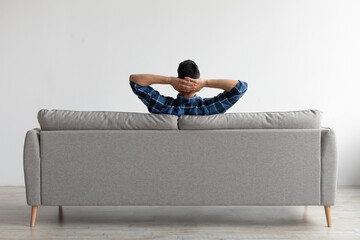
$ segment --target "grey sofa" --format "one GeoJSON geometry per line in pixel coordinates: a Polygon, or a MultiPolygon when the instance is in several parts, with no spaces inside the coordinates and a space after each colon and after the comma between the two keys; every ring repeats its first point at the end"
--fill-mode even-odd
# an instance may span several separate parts
{"type": "Polygon", "coordinates": [[[31,221],[30,226],[34,226],[38,206],[139,205],[189,205],[193,206],[214,205],[320,205],[325,207],[328,226],[331,226],[330,207],[335,201],[337,174],[337,152],[335,134],[331,129],[321,127],[321,112],[317,110],[310,110],[287,112],[253,113],[233,113],[205,116],[185,116],[179,117],[170,115],[116,112],[88,112],[57,110],[42,110],[37,114],[41,129],[34,129],[27,132],[24,149],[24,167],[27,203],[32,207],[31,221]]]}

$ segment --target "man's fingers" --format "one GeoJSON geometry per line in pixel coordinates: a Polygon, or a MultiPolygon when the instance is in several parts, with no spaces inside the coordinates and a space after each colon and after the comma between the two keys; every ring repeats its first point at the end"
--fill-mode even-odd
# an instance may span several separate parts
{"type": "Polygon", "coordinates": [[[191,87],[189,88],[194,88],[195,86],[195,84],[191,83],[179,83],[179,87],[186,88],[191,87]]]}
{"type": "Polygon", "coordinates": [[[185,87],[187,88],[183,88],[182,91],[187,92],[191,91],[192,89],[193,88],[185,87]]]}
{"type": "Polygon", "coordinates": [[[187,81],[188,80],[182,80],[178,82],[180,83],[178,84],[180,84],[188,85],[193,84],[197,82],[192,82],[191,80],[187,81]]]}
{"type": "Polygon", "coordinates": [[[189,82],[193,80],[193,79],[189,77],[183,77],[189,82]]]}
{"type": "Polygon", "coordinates": [[[195,86],[191,85],[180,85],[179,88],[181,89],[185,89],[186,90],[195,88],[195,86]]]}
{"type": "Polygon", "coordinates": [[[197,83],[198,81],[198,79],[194,79],[189,77],[185,77],[187,83],[197,83]]]}

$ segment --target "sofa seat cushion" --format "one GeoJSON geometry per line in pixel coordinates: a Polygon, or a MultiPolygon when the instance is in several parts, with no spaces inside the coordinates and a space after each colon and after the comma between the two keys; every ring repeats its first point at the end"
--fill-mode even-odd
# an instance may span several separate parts
{"type": "Polygon", "coordinates": [[[174,115],[157,114],[126,112],[95,111],[81,111],[59,110],[47,110],[43,109],[38,112],[38,120],[42,130],[151,130],[176,130],[178,129],[177,125],[178,117],[174,115]]]}
{"type": "Polygon", "coordinates": [[[179,129],[184,130],[200,129],[204,130],[217,129],[320,129],[321,125],[322,112],[318,110],[303,110],[301,111],[275,112],[264,112],[242,113],[229,113],[204,116],[191,116],[193,115],[181,116],[179,119],[179,129]]]}

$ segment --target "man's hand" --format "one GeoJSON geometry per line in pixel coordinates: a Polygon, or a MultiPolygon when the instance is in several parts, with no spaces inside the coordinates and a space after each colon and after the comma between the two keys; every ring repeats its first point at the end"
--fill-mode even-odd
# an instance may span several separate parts
{"type": "Polygon", "coordinates": [[[179,83],[180,90],[184,92],[188,92],[192,93],[199,92],[204,86],[205,88],[205,80],[200,78],[199,79],[195,79],[188,77],[183,78],[185,79],[180,79],[180,85],[179,83]]]}
{"type": "Polygon", "coordinates": [[[180,85],[180,80],[182,80],[182,79],[175,77],[169,77],[169,82],[172,87],[182,95],[182,91],[180,85]]]}

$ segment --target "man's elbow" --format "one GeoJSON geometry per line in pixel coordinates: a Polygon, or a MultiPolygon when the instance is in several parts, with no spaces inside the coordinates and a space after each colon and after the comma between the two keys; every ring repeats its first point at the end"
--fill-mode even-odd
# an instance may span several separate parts
{"type": "Polygon", "coordinates": [[[131,74],[129,78],[129,81],[136,83],[137,83],[138,78],[137,74],[131,74]]]}
{"type": "Polygon", "coordinates": [[[244,94],[248,89],[248,83],[247,82],[243,82],[242,91],[244,94]]]}
{"type": "Polygon", "coordinates": [[[248,86],[247,82],[239,81],[239,84],[241,84],[236,86],[230,91],[233,91],[233,95],[236,95],[237,96],[236,101],[242,97],[246,92],[248,90],[248,86]]]}

